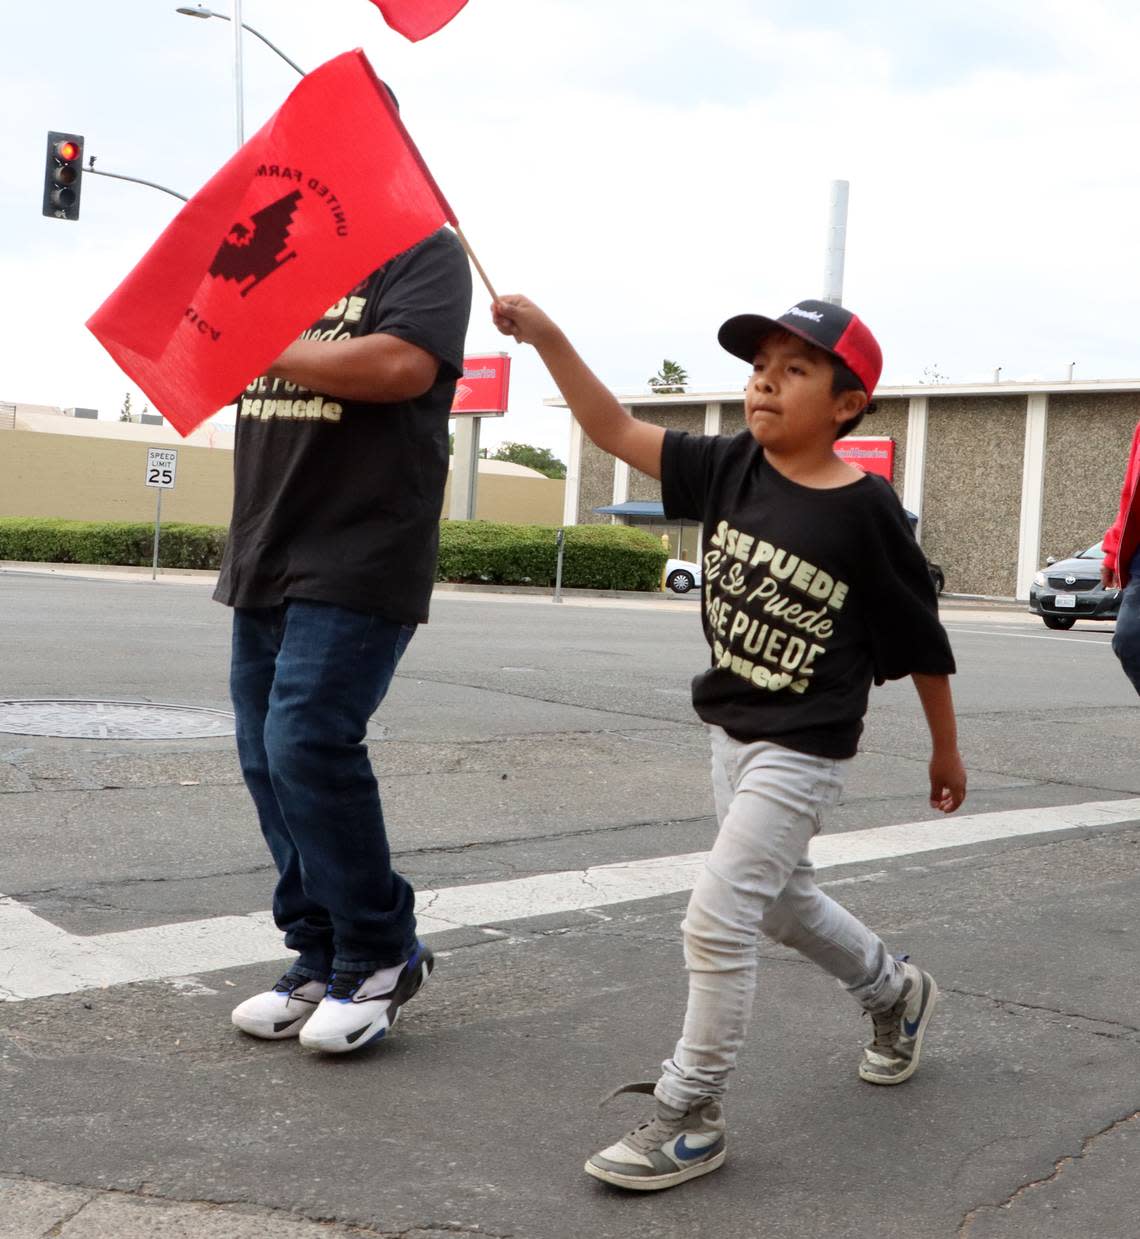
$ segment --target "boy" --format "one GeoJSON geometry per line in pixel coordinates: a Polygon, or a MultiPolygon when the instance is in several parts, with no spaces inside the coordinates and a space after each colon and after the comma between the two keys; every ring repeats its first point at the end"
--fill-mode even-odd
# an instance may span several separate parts
{"type": "Polygon", "coordinates": [[[559,328],[528,299],[500,298],[491,311],[498,330],[534,345],[585,432],[598,446],[661,482],[666,516],[701,519],[704,551],[703,621],[712,663],[693,683],[694,708],[710,730],[718,834],[682,922],[690,994],[681,1037],[658,1082],[617,1089],[654,1094],[654,1117],[587,1161],[586,1172],[607,1183],[644,1192],[667,1188],[720,1167],[726,1154],[722,1098],[745,1033],[755,986],[757,934],[788,944],[835,976],[872,1017],[875,1035],[863,1053],[858,1075],[871,1084],[898,1085],[913,1075],[938,991],[930,975],[890,956],[881,940],[816,887],[807,850],[825,809],[837,802],[860,733],[871,683],[912,675],[932,737],[930,805],[947,813],[959,808],[966,788],[948,679],[955,666],[925,562],[892,488],[838,459],[832,445],[861,422],[881,372],[880,346],[858,318],[840,306],[804,300],[778,319],[742,314],[721,325],[719,343],[754,368],[745,392],[746,431],[732,438],[673,432],[632,419],[583,363],[559,328]]]}

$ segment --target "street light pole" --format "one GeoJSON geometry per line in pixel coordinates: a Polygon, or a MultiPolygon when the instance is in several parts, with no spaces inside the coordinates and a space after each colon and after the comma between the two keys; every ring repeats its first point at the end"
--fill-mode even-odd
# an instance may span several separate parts
{"type": "Polygon", "coordinates": [[[241,0],[232,0],[233,6],[234,56],[235,110],[237,145],[240,149],[244,142],[243,89],[242,39],[241,0]]]}

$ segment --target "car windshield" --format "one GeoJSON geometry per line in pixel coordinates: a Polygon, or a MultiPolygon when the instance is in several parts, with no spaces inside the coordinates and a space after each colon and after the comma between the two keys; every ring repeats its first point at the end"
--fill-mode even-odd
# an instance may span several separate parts
{"type": "Polygon", "coordinates": [[[1081,559],[1095,559],[1099,560],[1104,558],[1104,553],[1102,547],[1102,543],[1098,542],[1085,550],[1074,555],[1074,558],[1081,559]]]}

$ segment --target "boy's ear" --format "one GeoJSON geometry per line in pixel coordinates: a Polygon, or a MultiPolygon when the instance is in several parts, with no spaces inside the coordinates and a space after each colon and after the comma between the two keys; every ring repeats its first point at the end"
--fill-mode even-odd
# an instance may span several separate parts
{"type": "Polygon", "coordinates": [[[851,419],[867,407],[869,401],[866,393],[861,390],[849,390],[842,393],[836,398],[835,411],[837,423],[842,423],[851,419]]]}

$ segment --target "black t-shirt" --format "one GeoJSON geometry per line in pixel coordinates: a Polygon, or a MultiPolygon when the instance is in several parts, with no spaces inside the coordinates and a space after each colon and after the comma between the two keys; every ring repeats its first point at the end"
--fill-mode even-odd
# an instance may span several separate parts
{"type": "Polygon", "coordinates": [[[454,232],[443,229],[388,263],[335,304],[304,336],[329,341],[378,333],[389,334],[420,347],[440,360],[439,374],[431,390],[417,398],[383,405],[339,399],[264,376],[251,383],[238,401],[233,515],[215,597],[229,606],[268,607],[290,599],[321,601],[380,614],[403,623],[426,622],[438,555],[438,529],[448,465],[448,421],[457,379],[461,376],[471,297],[471,279],[467,258],[454,232]]]}
{"type": "Polygon", "coordinates": [[[871,684],[912,674],[949,675],[955,669],[948,639],[937,617],[937,599],[924,558],[893,489],[872,474],[837,489],[812,489],[790,481],[771,466],[748,431],[732,437],[696,436],[669,430],[662,450],[662,491],[666,517],[699,519],[703,527],[703,624],[712,652],[711,667],[693,680],[693,704],[699,716],[743,742],[766,740],[803,752],[839,759],[855,755],[871,684]]]}

